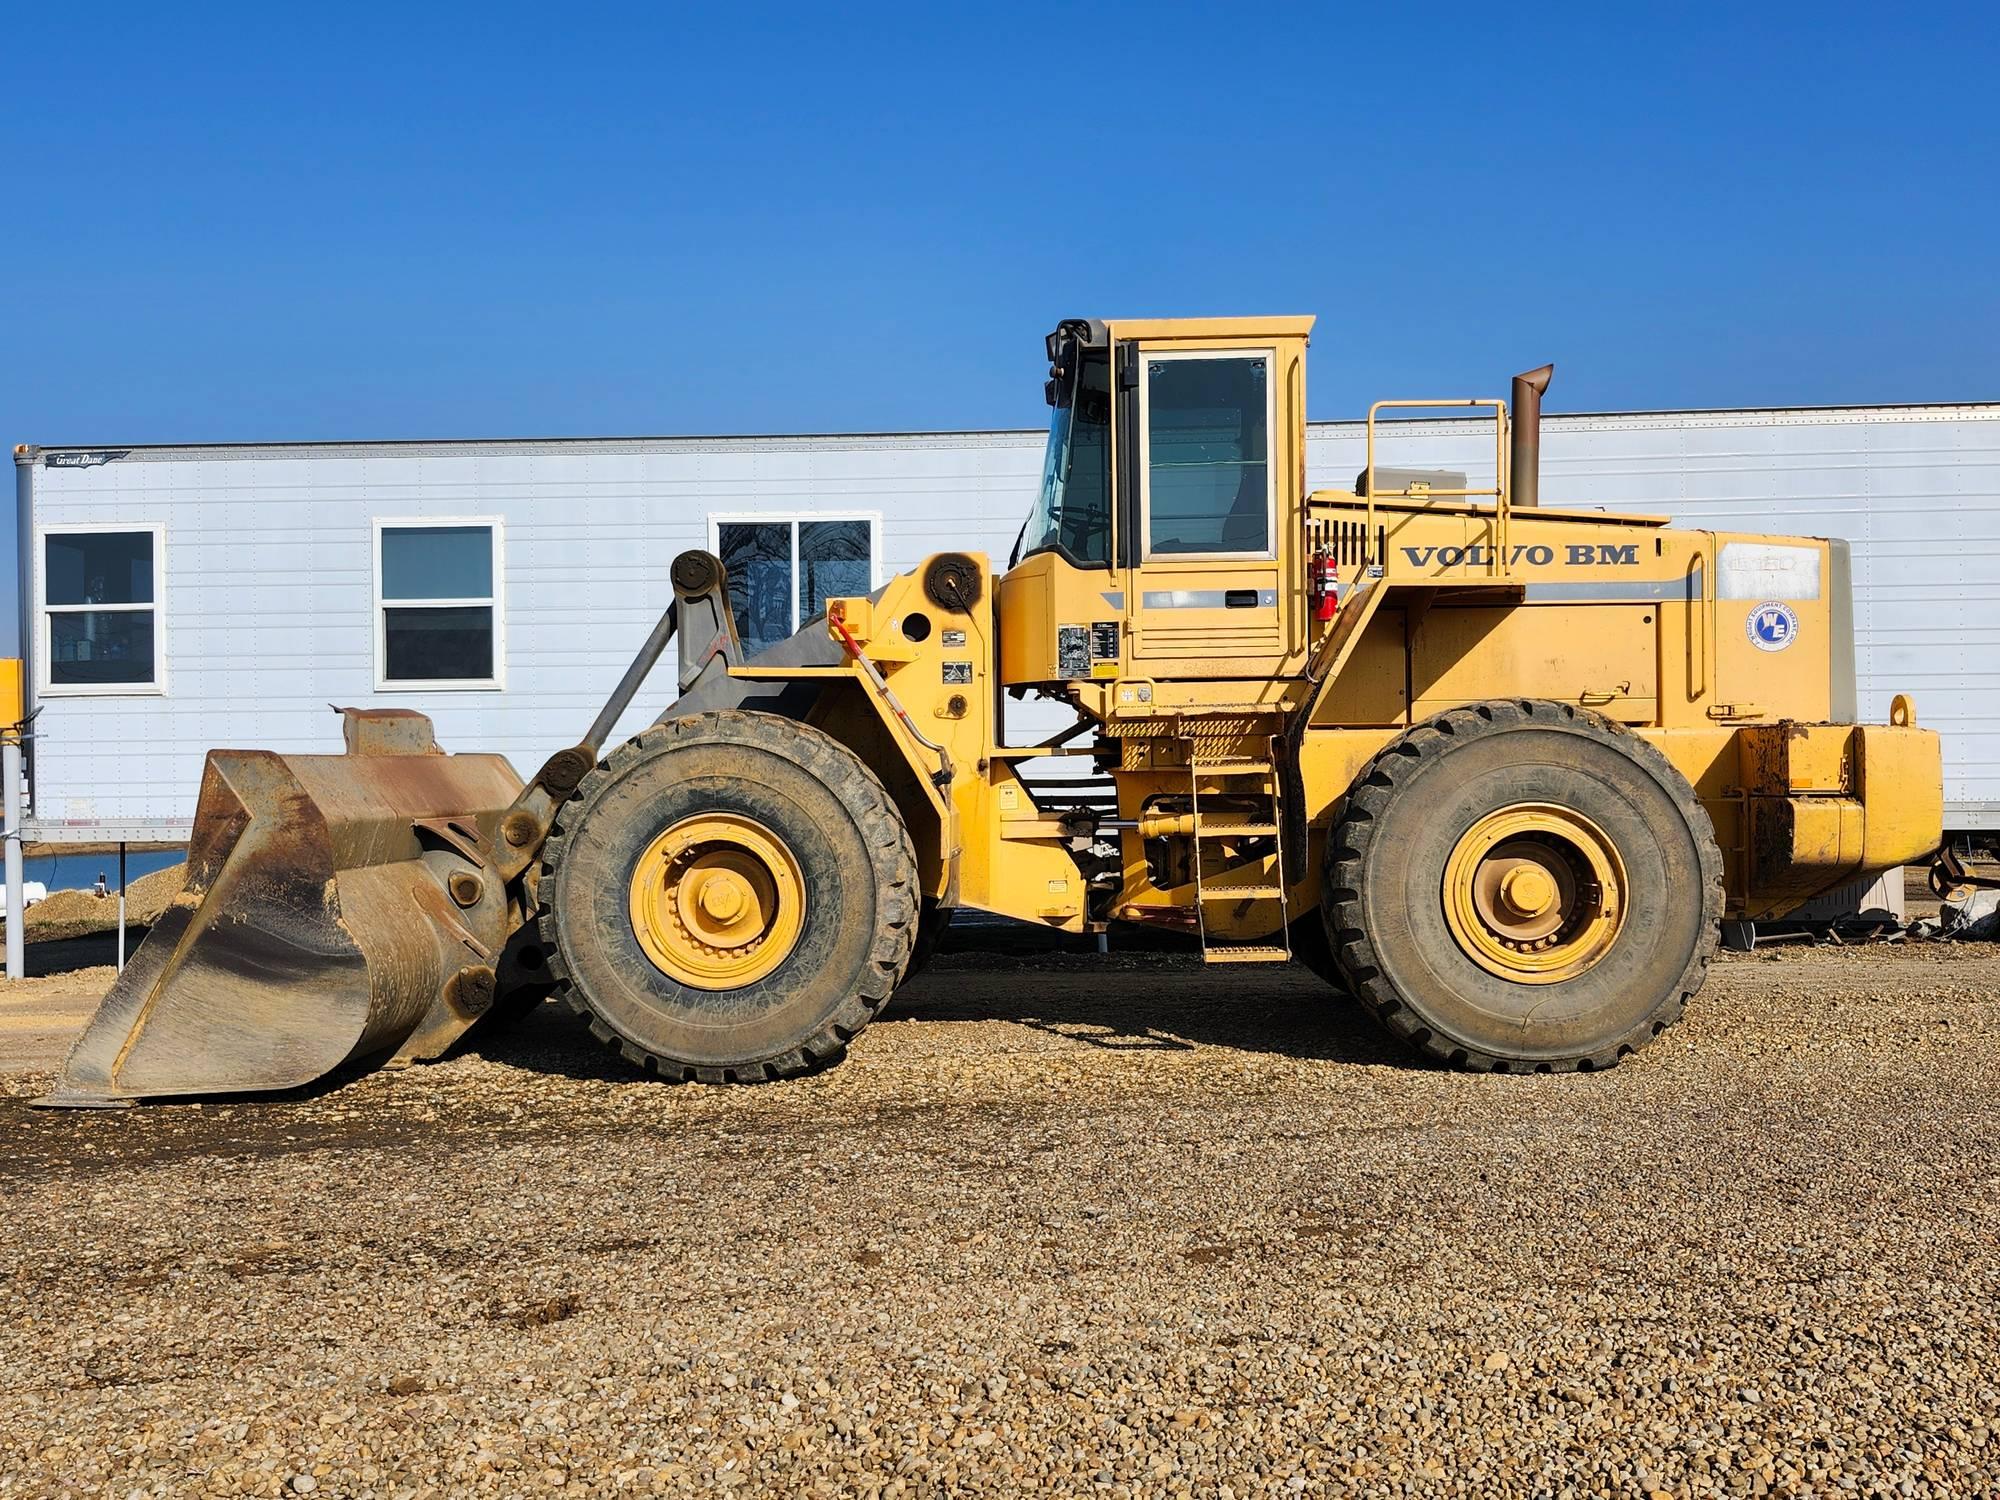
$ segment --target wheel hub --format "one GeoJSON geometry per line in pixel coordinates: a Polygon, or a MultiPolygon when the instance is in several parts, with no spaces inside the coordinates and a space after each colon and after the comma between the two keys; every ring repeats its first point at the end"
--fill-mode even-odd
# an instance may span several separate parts
{"type": "Polygon", "coordinates": [[[1556,898],[1556,884],[1549,874],[1537,865],[1522,862],[1508,869],[1499,881],[1499,893],[1502,903],[1518,918],[1540,917],[1554,905],[1556,898]]]}
{"type": "Polygon", "coordinates": [[[700,903],[704,914],[723,924],[733,923],[742,912],[749,898],[745,884],[741,879],[728,874],[718,874],[705,880],[701,886],[700,903]]]}
{"type": "Polygon", "coordinates": [[[757,821],[736,814],[712,813],[684,819],[656,837],[638,860],[630,880],[629,905],[634,932],[649,959],[665,974],[681,983],[704,989],[737,989],[771,973],[791,951],[803,926],[804,882],[797,860],[783,841],[757,821]]]}
{"type": "Polygon", "coordinates": [[[1597,824],[1571,809],[1545,804],[1520,804],[1482,815],[1459,839],[1447,859],[1442,892],[1446,921],[1465,955],[1491,972],[1520,983],[1547,984],[1575,977],[1595,965],[1611,947],[1623,925],[1625,875],[1615,845],[1597,824]]]}

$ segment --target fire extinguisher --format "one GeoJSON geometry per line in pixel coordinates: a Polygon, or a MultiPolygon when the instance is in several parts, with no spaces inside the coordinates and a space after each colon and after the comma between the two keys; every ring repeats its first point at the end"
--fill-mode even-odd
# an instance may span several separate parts
{"type": "Polygon", "coordinates": [[[1335,616],[1339,604],[1338,593],[1339,581],[1337,564],[1325,550],[1315,551],[1310,567],[1310,590],[1314,621],[1321,623],[1331,621],[1335,616]]]}

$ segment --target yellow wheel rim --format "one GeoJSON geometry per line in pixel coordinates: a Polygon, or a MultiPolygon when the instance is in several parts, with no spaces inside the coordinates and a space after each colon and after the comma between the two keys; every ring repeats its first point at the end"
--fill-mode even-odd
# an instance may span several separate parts
{"type": "Polygon", "coordinates": [[[1519,983],[1550,984],[1573,978],[1592,968],[1614,944],[1625,918],[1625,870],[1614,844],[1593,821],[1570,809],[1546,804],[1519,804],[1484,815],[1458,840],[1446,862],[1442,894],[1446,921],[1464,953],[1490,972],[1519,983]]]}
{"type": "Polygon", "coordinates": [[[681,820],[654,839],[637,862],[630,879],[629,906],[634,932],[650,960],[665,974],[684,985],[715,990],[741,988],[771,973],[793,949],[803,925],[804,881],[798,862],[782,840],[755,820],[735,814],[709,813],[681,820]]]}

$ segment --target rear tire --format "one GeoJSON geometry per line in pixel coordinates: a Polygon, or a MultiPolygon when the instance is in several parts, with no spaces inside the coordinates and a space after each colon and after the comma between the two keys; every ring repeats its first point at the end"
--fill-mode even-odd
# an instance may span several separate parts
{"type": "Polygon", "coordinates": [[[1477,704],[1440,714],[1384,747],[1356,781],[1327,846],[1321,908],[1336,961],[1355,993],[1389,1030],[1435,1060],[1481,1071],[1569,1071],[1610,1068],[1672,1024],[1702,983],[1718,942],[1723,900],[1721,857],[1709,818],[1685,777],[1652,744],[1597,715],[1565,704],[1520,699],[1477,704]]]}
{"type": "Polygon", "coordinates": [[[654,725],[609,754],[561,810],[545,849],[539,926],[558,992],[604,1042],[665,1078],[754,1083],[801,1074],[831,1063],[886,1002],[908,964],[917,932],[917,864],[905,823],[878,778],[847,748],[812,726],[756,711],[705,713],[654,725]],[[769,912],[767,951],[731,949],[704,912],[689,906],[675,883],[682,845],[725,852],[705,868],[729,886],[726,921],[744,905],[769,912]],[[758,851],[767,853],[774,880],[756,872],[758,851]],[[692,911],[693,926],[674,929],[692,911]]]}

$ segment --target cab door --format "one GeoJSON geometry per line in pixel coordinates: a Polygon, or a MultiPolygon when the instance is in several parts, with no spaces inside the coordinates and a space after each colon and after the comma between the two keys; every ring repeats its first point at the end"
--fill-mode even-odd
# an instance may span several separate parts
{"type": "Polygon", "coordinates": [[[1129,673],[1157,679],[1272,677],[1285,663],[1289,605],[1281,585],[1281,566],[1289,549],[1280,527],[1281,460],[1275,451],[1281,366],[1277,347],[1141,347],[1136,352],[1135,478],[1138,492],[1128,588],[1129,673]]]}

